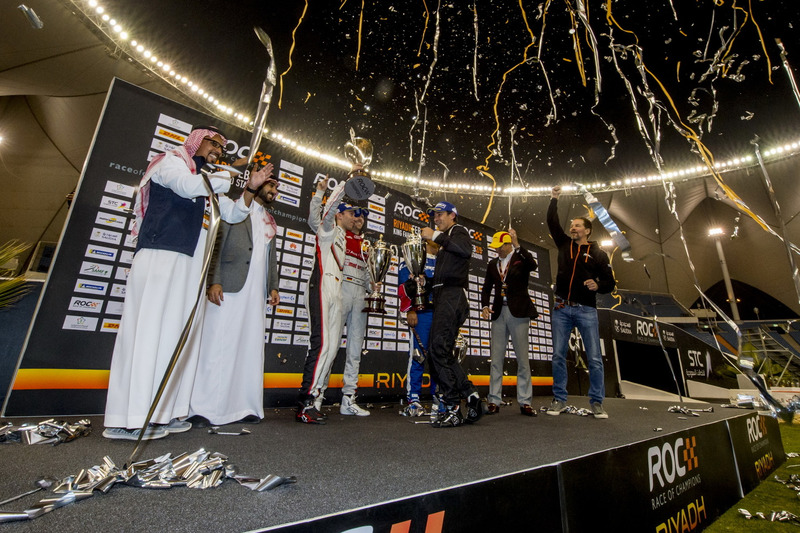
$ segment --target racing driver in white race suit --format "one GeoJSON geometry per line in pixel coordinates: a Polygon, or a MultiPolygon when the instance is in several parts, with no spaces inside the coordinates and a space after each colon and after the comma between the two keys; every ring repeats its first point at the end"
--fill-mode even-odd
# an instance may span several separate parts
{"type": "Polygon", "coordinates": [[[322,198],[327,187],[327,179],[321,179],[310,203],[308,223],[316,235],[315,262],[306,292],[306,303],[309,320],[309,348],[304,365],[302,382],[298,398],[299,405],[296,414],[296,421],[309,424],[324,424],[327,417],[319,411],[322,395],[327,386],[331,368],[340,346],[342,330],[342,271],[345,261],[347,231],[357,232],[357,220],[352,209],[338,210],[344,191],[345,180],[333,188],[323,209],[322,198]]]}

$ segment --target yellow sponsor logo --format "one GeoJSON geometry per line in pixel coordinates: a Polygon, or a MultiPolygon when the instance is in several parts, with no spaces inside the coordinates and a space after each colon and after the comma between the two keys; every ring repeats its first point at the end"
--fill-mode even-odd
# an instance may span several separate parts
{"type": "Polygon", "coordinates": [[[182,135],[177,134],[171,131],[159,127],[158,131],[158,135],[172,139],[181,143],[185,142],[186,137],[182,135]]]}

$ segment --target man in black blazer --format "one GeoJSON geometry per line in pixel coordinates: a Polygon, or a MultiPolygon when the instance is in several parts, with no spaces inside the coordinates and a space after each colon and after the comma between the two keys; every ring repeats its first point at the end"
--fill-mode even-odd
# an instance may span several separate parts
{"type": "Polygon", "coordinates": [[[537,268],[537,263],[530,251],[520,247],[515,229],[495,233],[489,247],[497,250],[498,256],[489,262],[482,290],[482,319],[492,319],[490,378],[488,401],[488,414],[499,413],[502,391],[503,365],[507,342],[510,335],[517,362],[517,398],[522,415],[536,416],[536,412],[531,407],[532,393],[528,335],[531,319],[538,318],[538,313],[528,293],[529,274],[537,268]],[[490,295],[494,289],[494,298],[490,306],[490,295]]]}

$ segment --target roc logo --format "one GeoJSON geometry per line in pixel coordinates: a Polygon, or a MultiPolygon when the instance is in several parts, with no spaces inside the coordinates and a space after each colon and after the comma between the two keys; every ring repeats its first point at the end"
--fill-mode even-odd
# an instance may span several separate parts
{"type": "Polygon", "coordinates": [[[655,487],[654,481],[658,481],[660,489],[698,468],[698,458],[696,454],[696,436],[685,438],[678,438],[672,442],[667,442],[660,446],[652,446],[647,450],[649,473],[649,486],[651,493],[655,487]]]}
{"type": "Polygon", "coordinates": [[[393,213],[395,217],[400,216],[406,219],[418,220],[427,224],[430,220],[430,215],[424,211],[416,207],[407,205],[396,201],[393,213]]]}
{"type": "Polygon", "coordinates": [[[254,157],[253,162],[257,164],[260,167],[264,166],[271,159],[271,155],[258,151],[254,157]]]}
{"type": "Polygon", "coordinates": [[[472,239],[480,243],[483,239],[484,238],[484,234],[483,233],[479,231],[469,230],[470,235],[472,239]]]}

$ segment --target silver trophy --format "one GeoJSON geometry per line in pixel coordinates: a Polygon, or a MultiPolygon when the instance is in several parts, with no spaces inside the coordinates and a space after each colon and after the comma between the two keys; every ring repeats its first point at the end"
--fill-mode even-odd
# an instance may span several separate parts
{"type": "Polygon", "coordinates": [[[345,157],[354,165],[359,165],[363,168],[352,170],[347,177],[345,187],[345,194],[349,197],[355,200],[364,200],[370,197],[374,193],[375,185],[371,178],[369,171],[365,168],[372,162],[373,148],[372,143],[367,139],[359,137],[355,137],[355,132],[351,128],[350,133],[351,138],[344,146],[345,157]]]}
{"type": "Polygon", "coordinates": [[[406,241],[401,247],[402,252],[405,263],[411,277],[417,281],[417,293],[412,302],[413,309],[418,311],[426,308],[424,297],[424,287],[419,278],[424,272],[427,256],[426,243],[421,237],[419,228],[414,227],[406,241]]]}
{"type": "Polygon", "coordinates": [[[453,352],[453,356],[455,357],[459,364],[461,364],[466,356],[468,351],[468,345],[466,340],[463,335],[459,332],[454,345],[453,352]]]}
{"type": "Polygon", "coordinates": [[[387,244],[381,235],[378,240],[372,245],[366,238],[362,242],[362,255],[364,258],[369,276],[374,288],[372,292],[364,301],[368,304],[361,312],[385,314],[385,298],[380,294],[379,290],[388,271],[391,264],[391,260],[393,256],[397,256],[398,252],[397,246],[393,244],[387,244]]]}

